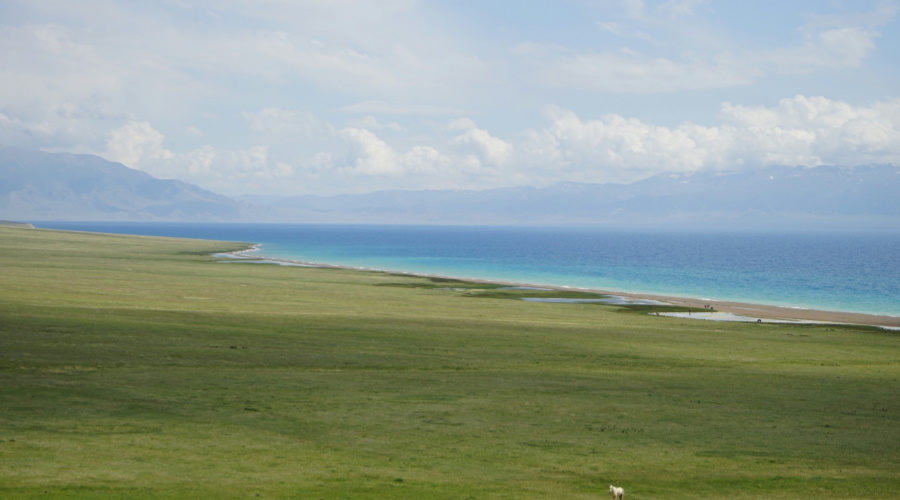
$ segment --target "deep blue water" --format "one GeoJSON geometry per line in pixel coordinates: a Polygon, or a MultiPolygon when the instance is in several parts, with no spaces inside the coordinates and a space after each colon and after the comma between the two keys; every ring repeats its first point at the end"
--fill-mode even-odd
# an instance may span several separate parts
{"type": "Polygon", "coordinates": [[[229,224],[37,222],[36,227],[251,242],[261,244],[260,256],[375,269],[442,275],[446,276],[722,300],[900,316],[900,233],[769,233],[649,231],[594,228],[325,225],[303,224],[229,224]]]}

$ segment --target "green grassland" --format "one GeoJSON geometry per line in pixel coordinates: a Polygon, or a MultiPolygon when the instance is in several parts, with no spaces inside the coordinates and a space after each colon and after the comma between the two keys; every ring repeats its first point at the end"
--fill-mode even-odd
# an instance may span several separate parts
{"type": "Polygon", "coordinates": [[[590,499],[606,497],[609,483],[624,486],[628,499],[699,498],[898,498],[900,494],[900,334],[854,327],[719,323],[654,316],[614,306],[514,301],[513,292],[486,285],[371,272],[222,262],[208,254],[241,248],[242,244],[7,228],[0,228],[0,498],[203,498],[590,499]]]}

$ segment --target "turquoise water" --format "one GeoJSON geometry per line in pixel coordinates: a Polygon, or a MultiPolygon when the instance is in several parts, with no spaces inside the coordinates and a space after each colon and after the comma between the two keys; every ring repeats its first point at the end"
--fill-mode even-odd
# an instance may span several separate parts
{"type": "Polygon", "coordinates": [[[373,269],[525,283],[746,302],[794,307],[900,316],[900,233],[774,233],[646,231],[593,228],[325,225],[299,224],[209,224],[36,222],[37,227],[252,242],[260,244],[259,256],[373,269]]]}

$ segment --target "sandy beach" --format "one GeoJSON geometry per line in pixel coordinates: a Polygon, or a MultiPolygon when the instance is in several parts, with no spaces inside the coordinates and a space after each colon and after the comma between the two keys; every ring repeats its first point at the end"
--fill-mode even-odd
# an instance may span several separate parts
{"type": "MultiPolygon", "coordinates": [[[[786,320],[803,322],[852,324],[885,327],[892,329],[900,329],[900,317],[846,312],[796,308],[757,304],[664,296],[649,294],[630,293],[592,289],[588,291],[606,295],[625,297],[632,300],[652,300],[684,307],[695,308],[700,312],[709,312],[708,306],[719,312],[731,313],[738,316],[748,317],[751,321],[756,318],[767,320],[786,320]]],[[[546,288],[571,290],[571,288],[545,287],[546,288]]],[[[535,285],[514,284],[518,286],[541,286],[535,285]]]]}
{"type": "Polygon", "coordinates": [[[796,308],[722,301],[693,299],[689,298],[607,292],[617,295],[635,298],[653,299],[679,306],[693,307],[703,311],[706,305],[710,305],[715,310],[753,318],[795,320],[815,322],[853,324],[900,328],[900,317],[846,312],[796,308]]]}
{"type": "MultiPolygon", "coordinates": [[[[900,329],[900,316],[890,316],[799,308],[706,299],[699,299],[593,289],[577,289],[605,295],[625,297],[632,300],[653,300],[679,306],[695,308],[700,312],[709,311],[708,306],[717,311],[745,317],[772,320],[806,321],[820,323],[852,324],[884,327],[892,329],[900,329]]],[[[476,282],[564,290],[573,290],[572,288],[551,286],[539,284],[527,283],[501,282],[468,278],[388,271],[291,260],[285,259],[259,257],[251,253],[259,247],[255,246],[250,249],[229,254],[221,254],[234,258],[247,261],[268,262],[273,264],[348,269],[366,271],[387,272],[432,278],[457,279],[476,282]]]]}

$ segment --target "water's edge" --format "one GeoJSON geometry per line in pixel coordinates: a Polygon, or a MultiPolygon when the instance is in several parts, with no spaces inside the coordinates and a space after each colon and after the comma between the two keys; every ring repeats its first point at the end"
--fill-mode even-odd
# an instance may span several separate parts
{"type": "Polygon", "coordinates": [[[869,315],[900,316],[900,235],[817,235],[624,232],[589,228],[508,228],[401,226],[354,226],[294,224],[252,224],[36,222],[42,228],[252,242],[259,244],[252,252],[255,256],[302,263],[476,280],[669,297],[765,305],[802,310],[842,311],[869,315]]]}

